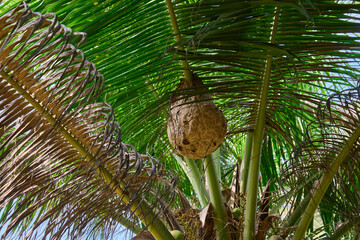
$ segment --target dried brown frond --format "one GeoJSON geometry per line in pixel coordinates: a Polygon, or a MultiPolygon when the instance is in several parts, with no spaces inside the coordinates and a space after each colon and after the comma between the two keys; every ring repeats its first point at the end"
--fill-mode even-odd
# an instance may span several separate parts
{"type": "Polygon", "coordinates": [[[64,236],[70,239],[95,236],[101,230],[107,239],[112,237],[117,226],[125,218],[135,218],[129,208],[133,203],[145,200],[155,209],[162,211],[162,205],[157,205],[159,197],[168,202],[172,202],[175,177],[161,168],[156,159],[140,154],[131,146],[121,141],[120,126],[115,122],[112,109],[108,104],[94,102],[102,90],[104,79],[92,63],[85,59],[83,52],[77,48],[86,38],[83,33],[74,33],[68,28],[58,22],[54,14],[42,15],[32,11],[23,3],[0,18],[0,183],[0,208],[4,213],[1,219],[2,227],[7,226],[2,237],[9,237],[12,230],[16,230],[22,237],[32,239],[46,238],[59,239],[64,236]],[[100,176],[106,171],[111,185],[100,176]],[[116,193],[114,188],[122,188],[123,197],[116,193]],[[121,198],[128,196],[127,202],[121,198]]]}
{"type": "MultiPolygon", "coordinates": [[[[307,137],[305,142],[294,151],[292,159],[284,167],[283,175],[288,186],[300,185],[304,185],[304,194],[312,191],[316,186],[322,172],[327,171],[330,165],[346,145],[348,139],[358,126],[360,117],[359,100],[359,87],[343,91],[330,97],[326,103],[320,105],[318,114],[319,120],[309,125],[307,129],[307,137]]],[[[358,216],[360,203],[360,192],[358,186],[360,178],[360,156],[359,152],[360,148],[359,139],[350,148],[345,160],[341,165],[330,185],[327,190],[324,198],[319,206],[320,210],[329,211],[333,211],[335,218],[346,219],[352,219],[358,216]]]]}

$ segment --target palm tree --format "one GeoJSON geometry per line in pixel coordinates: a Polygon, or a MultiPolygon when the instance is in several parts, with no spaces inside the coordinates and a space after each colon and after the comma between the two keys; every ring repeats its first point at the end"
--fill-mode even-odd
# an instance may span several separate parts
{"type": "MultiPolygon", "coordinates": [[[[340,239],[345,235],[349,238],[358,236],[360,192],[358,154],[360,128],[358,124],[359,28],[360,5],[354,1],[173,1],[82,1],[37,0],[17,6],[18,1],[6,1],[2,6],[1,30],[0,145],[1,170],[0,174],[2,221],[5,236],[49,237],[59,239],[63,236],[73,239],[84,237],[107,239],[117,235],[117,225],[122,225],[145,239],[148,229],[156,239],[186,238],[191,239],[291,239],[340,239]],[[197,105],[215,103],[227,119],[226,138],[213,154],[207,151],[200,159],[192,159],[167,137],[166,124],[176,109],[189,109],[197,105]]],[[[201,135],[202,130],[194,134],[211,143],[215,139],[201,135]]]]}

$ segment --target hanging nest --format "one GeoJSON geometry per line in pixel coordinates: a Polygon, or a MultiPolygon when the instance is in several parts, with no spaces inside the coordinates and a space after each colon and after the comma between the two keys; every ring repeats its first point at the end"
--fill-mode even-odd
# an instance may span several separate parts
{"type": "Polygon", "coordinates": [[[188,81],[182,79],[176,90],[176,93],[171,97],[170,104],[170,115],[167,124],[167,133],[170,142],[180,155],[193,159],[203,158],[207,155],[215,151],[220,145],[224,139],[227,131],[227,120],[221,111],[216,107],[211,98],[211,95],[208,90],[196,74],[193,74],[193,81],[188,81]]]}

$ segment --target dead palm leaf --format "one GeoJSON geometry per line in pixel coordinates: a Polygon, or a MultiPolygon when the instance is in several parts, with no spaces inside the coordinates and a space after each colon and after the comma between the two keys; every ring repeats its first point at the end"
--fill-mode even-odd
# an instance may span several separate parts
{"type": "Polygon", "coordinates": [[[121,141],[120,127],[114,120],[112,108],[106,104],[94,102],[102,90],[104,79],[92,63],[86,60],[82,51],[76,48],[86,39],[84,33],[74,33],[68,28],[58,22],[54,14],[42,15],[32,11],[23,3],[0,18],[0,160],[0,207],[4,212],[1,220],[2,226],[7,226],[2,238],[9,236],[11,230],[17,230],[26,238],[34,238],[50,236],[51,239],[59,239],[64,235],[72,239],[89,236],[100,229],[104,230],[105,238],[111,237],[122,218],[132,216],[134,212],[148,225],[154,221],[154,214],[146,208],[149,204],[160,211],[161,206],[156,205],[157,197],[172,202],[175,178],[166,171],[162,170],[156,159],[140,154],[131,146],[121,141]],[[155,184],[161,192],[150,191],[155,184]]]}

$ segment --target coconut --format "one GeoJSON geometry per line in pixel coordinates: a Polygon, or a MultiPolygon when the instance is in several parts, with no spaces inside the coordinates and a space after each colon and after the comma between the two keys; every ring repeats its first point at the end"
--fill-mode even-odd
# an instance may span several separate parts
{"type": "Polygon", "coordinates": [[[169,118],[167,122],[167,133],[170,142],[180,155],[193,159],[203,158],[217,149],[221,144],[225,137],[227,130],[227,121],[223,113],[219,110],[211,99],[211,95],[200,79],[194,73],[192,81],[187,81],[183,78],[177,88],[176,94],[173,95],[170,100],[170,111],[169,118]]]}

